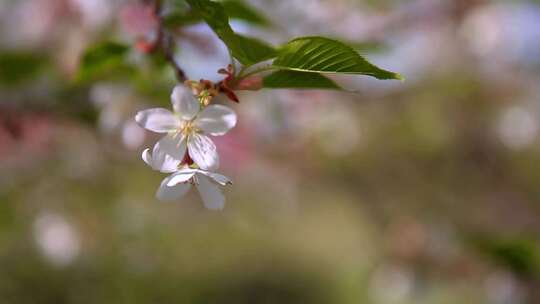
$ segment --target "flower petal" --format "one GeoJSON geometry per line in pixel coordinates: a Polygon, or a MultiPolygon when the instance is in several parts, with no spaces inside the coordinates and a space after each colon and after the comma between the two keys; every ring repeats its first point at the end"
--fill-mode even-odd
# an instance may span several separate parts
{"type": "Polygon", "coordinates": [[[176,160],[181,161],[184,159],[187,147],[185,137],[181,134],[169,134],[162,138],[158,143],[160,152],[166,154],[176,160]]]}
{"type": "Polygon", "coordinates": [[[184,183],[188,181],[194,176],[197,171],[198,170],[190,169],[185,169],[178,171],[170,176],[169,182],[168,180],[167,186],[172,187],[182,183],[184,183]]]}
{"type": "Polygon", "coordinates": [[[171,101],[175,112],[179,114],[181,119],[186,120],[191,120],[199,113],[200,109],[200,104],[197,98],[193,94],[189,88],[183,85],[177,85],[173,90],[171,97],[171,101]]]}
{"type": "Polygon", "coordinates": [[[154,132],[161,133],[166,133],[179,127],[180,121],[173,113],[166,109],[160,108],[155,108],[137,112],[135,118],[136,122],[142,127],[154,132]]]}
{"type": "Polygon", "coordinates": [[[201,112],[197,117],[195,121],[195,125],[206,133],[215,136],[220,136],[225,134],[231,129],[236,126],[237,120],[237,116],[235,112],[228,107],[221,105],[210,105],[201,112]]]}
{"type": "Polygon", "coordinates": [[[172,173],[177,171],[181,161],[173,158],[161,149],[161,145],[159,141],[154,147],[151,156],[149,150],[149,149],[144,150],[142,154],[142,158],[145,162],[147,164],[155,170],[159,171],[163,173],[172,173]]]}
{"type": "Polygon", "coordinates": [[[188,192],[192,185],[188,183],[183,184],[179,184],[173,187],[166,186],[171,177],[167,177],[169,178],[164,179],[161,184],[156,194],[157,199],[163,201],[173,201],[177,200],[181,198],[188,192]]]}
{"type": "MultiPolygon", "coordinates": [[[[168,154],[165,150],[161,148],[161,143],[157,142],[154,147],[152,155],[153,161],[153,168],[163,173],[169,173],[176,172],[181,162],[181,160],[173,158],[172,156],[168,154]]],[[[184,148],[183,149],[185,155],[185,148],[186,150],[185,143],[183,146],[181,145],[180,149],[184,148]]],[[[182,151],[179,152],[182,153],[182,151]]]]}
{"type": "Polygon", "coordinates": [[[142,152],[142,155],[141,155],[144,162],[151,167],[153,167],[152,164],[152,156],[149,151],[150,151],[149,147],[142,152]]]}
{"type": "Polygon", "coordinates": [[[223,175],[217,173],[206,171],[201,170],[197,170],[196,169],[197,173],[202,174],[208,177],[219,184],[223,186],[230,185],[232,185],[232,181],[227,177],[223,175]]]}
{"type": "Polygon", "coordinates": [[[200,194],[203,201],[204,205],[207,209],[214,210],[220,210],[224,208],[225,202],[225,198],[218,185],[209,180],[206,176],[198,175],[198,180],[197,189],[200,194]]]}
{"type": "Polygon", "coordinates": [[[211,139],[204,135],[194,133],[189,136],[187,144],[188,148],[188,153],[191,158],[201,169],[211,171],[216,170],[219,166],[219,157],[215,146],[211,139]]]}

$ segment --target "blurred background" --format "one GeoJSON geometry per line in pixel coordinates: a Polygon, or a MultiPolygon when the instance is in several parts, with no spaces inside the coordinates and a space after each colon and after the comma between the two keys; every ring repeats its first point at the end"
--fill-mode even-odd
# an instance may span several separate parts
{"type": "MultiPolygon", "coordinates": [[[[343,76],[335,79],[355,93],[324,91],[267,90],[240,94],[241,104],[226,102],[238,112],[239,124],[230,134],[216,140],[222,160],[221,172],[235,180],[235,186],[226,189],[227,203],[224,212],[206,211],[195,191],[176,203],[157,202],[154,195],[163,175],[150,170],[140,159],[141,151],[157,139],[137,126],[132,118],[139,109],[169,105],[169,94],[176,81],[172,69],[159,58],[145,53],[146,42],[155,39],[156,21],[143,1],[115,0],[0,0],[0,303],[264,303],[375,303],[445,303],[532,304],[540,301],[540,1],[437,0],[278,0],[228,1],[245,9],[231,21],[235,30],[279,44],[299,35],[323,35],[347,41],[378,66],[403,74],[407,81],[380,81],[362,76],[343,76]]],[[[191,79],[221,79],[216,71],[230,62],[225,48],[206,26],[169,17],[178,45],[176,58],[191,79]]],[[[168,0],[164,11],[173,17],[182,1],[168,0]]]]}

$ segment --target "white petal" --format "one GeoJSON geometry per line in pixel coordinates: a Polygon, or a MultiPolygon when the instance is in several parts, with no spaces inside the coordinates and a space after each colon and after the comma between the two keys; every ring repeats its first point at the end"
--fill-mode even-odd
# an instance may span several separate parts
{"type": "Polygon", "coordinates": [[[136,122],[142,127],[154,132],[161,133],[166,133],[173,130],[178,128],[180,123],[179,119],[175,117],[173,113],[168,110],[161,108],[154,108],[138,112],[135,117],[136,122]]]}
{"type": "Polygon", "coordinates": [[[195,125],[206,133],[215,136],[220,136],[225,134],[231,129],[236,126],[237,121],[237,117],[235,112],[231,109],[225,106],[221,105],[210,105],[201,112],[197,117],[195,121],[195,125]]]}
{"type": "Polygon", "coordinates": [[[173,201],[177,200],[181,198],[188,192],[192,185],[188,183],[183,184],[179,184],[173,187],[166,186],[171,177],[167,177],[169,178],[164,179],[161,184],[156,194],[157,199],[164,201],[173,201]]]}
{"type": "Polygon", "coordinates": [[[142,152],[142,158],[145,163],[150,166],[153,167],[152,164],[152,156],[150,154],[150,149],[148,148],[142,152]]]}
{"type": "Polygon", "coordinates": [[[184,120],[191,120],[199,113],[200,109],[200,104],[197,98],[193,94],[190,89],[183,85],[177,85],[173,90],[171,97],[171,101],[175,112],[180,115],[180,118],[184,120]]]}
{"type": "Polygon", "coordinates": [[[174,134],[169,134],[164,137],[158,142],[160,151],[163,153],[168,155],[174,159],[180,161],[184,159],[187,147],[186,141],[184,136],[180,134],[172,135],[174,134]]]}
{"type": "Polygon", "coordinates": [[[197,171],[198,170],[190,169],[184,169],[182,170],[177,172],[170,176],[167,186],[171,187],[188,181],[194,176],[197,171]]]}
{"type": "Polygon", "coordinates": [[[187,144],[188,148],[188,153],[191,158],[201,169],[211,171],[216,170],[219,166],[219,157],[217,153],[216,147],[210,138],[200,134],[194,133],[189,136],[187,144]]]}
{"type": "MultiPolygon", "coordinates": [[[[169,173],[176,172],[181,162],[181,160],[174,158],[161,148],[161,141],[156,143],[153,149],[152,157],[153,159],[152,164],[154,169],[164,173],[169,173]]],[[[185,144],[184,146],[184,155],[185,153],[185,144]]]]}
{"type": "Polygon", "coordinates": [[[227,177],[223,175],[217,173],[206,171],[201,170],[197,170],[197,173],[202,174],[207,176],[219,184],[223,186],[230,185],[232,185],[232,181],[227,177]]]}
{"type": "Polygon", "coordinates": [[[209,180],[206,176],[198,175],[198,180],[197,189],[199,192],[203,201],[204,205],[207,209],[216,210],[220,210],[224,208],[225,202],[225,198],[220,189],[218,185],[209,180]]]}
{"type": "Polygon", "coordinates": [[[154,145],[152,155],[150,155],[149,149],[143,150],[142,157],[145,162],[146,163],[155,170],[159,171],[163,173],[172,173],[178,171],[178,167],[181,161],[173,158],[164,151],[161,147],[160,141],[154,145]]]}

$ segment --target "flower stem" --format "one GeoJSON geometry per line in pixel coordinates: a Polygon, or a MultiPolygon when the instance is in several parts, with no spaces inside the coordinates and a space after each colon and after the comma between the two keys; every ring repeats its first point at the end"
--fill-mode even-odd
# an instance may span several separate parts
{"type": "Polygon", "coordinates": [[[237,68],[236,63],[231,50],[229,49],[228,51],[230,59],[230,63],[232,67],[232,71],[233,75],[236,75],[237,68]]]}

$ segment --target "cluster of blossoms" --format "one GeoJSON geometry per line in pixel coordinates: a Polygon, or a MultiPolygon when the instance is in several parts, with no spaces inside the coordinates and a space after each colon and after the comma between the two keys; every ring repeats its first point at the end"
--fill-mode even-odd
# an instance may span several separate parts
{"type": "Polygon", "coordinates": [[[135,119],[139,125],[153,132],[167,134],[155,144],[151,153],[149,149],[145,149],[142,154],[142,158],[152,169],[171,175],[163,180],[156,194],[158,200],[171,201],[178,200],[188,192],[192,185],[196,187],[207,209],[222,209],[226,201],[220,187],[232,184],[229,178],[215,172],[219,167],[219,158],[216,147],[208,136],[222,136],[235,126],[237,122],[237,117],[234,111],[228,107],[215,104],[209,105],[211,98],[206,90],[201,91],[184,85],[177,85],[170,96],[174,112],[161,108],[154,108],[138,112],[135,119]]]}

